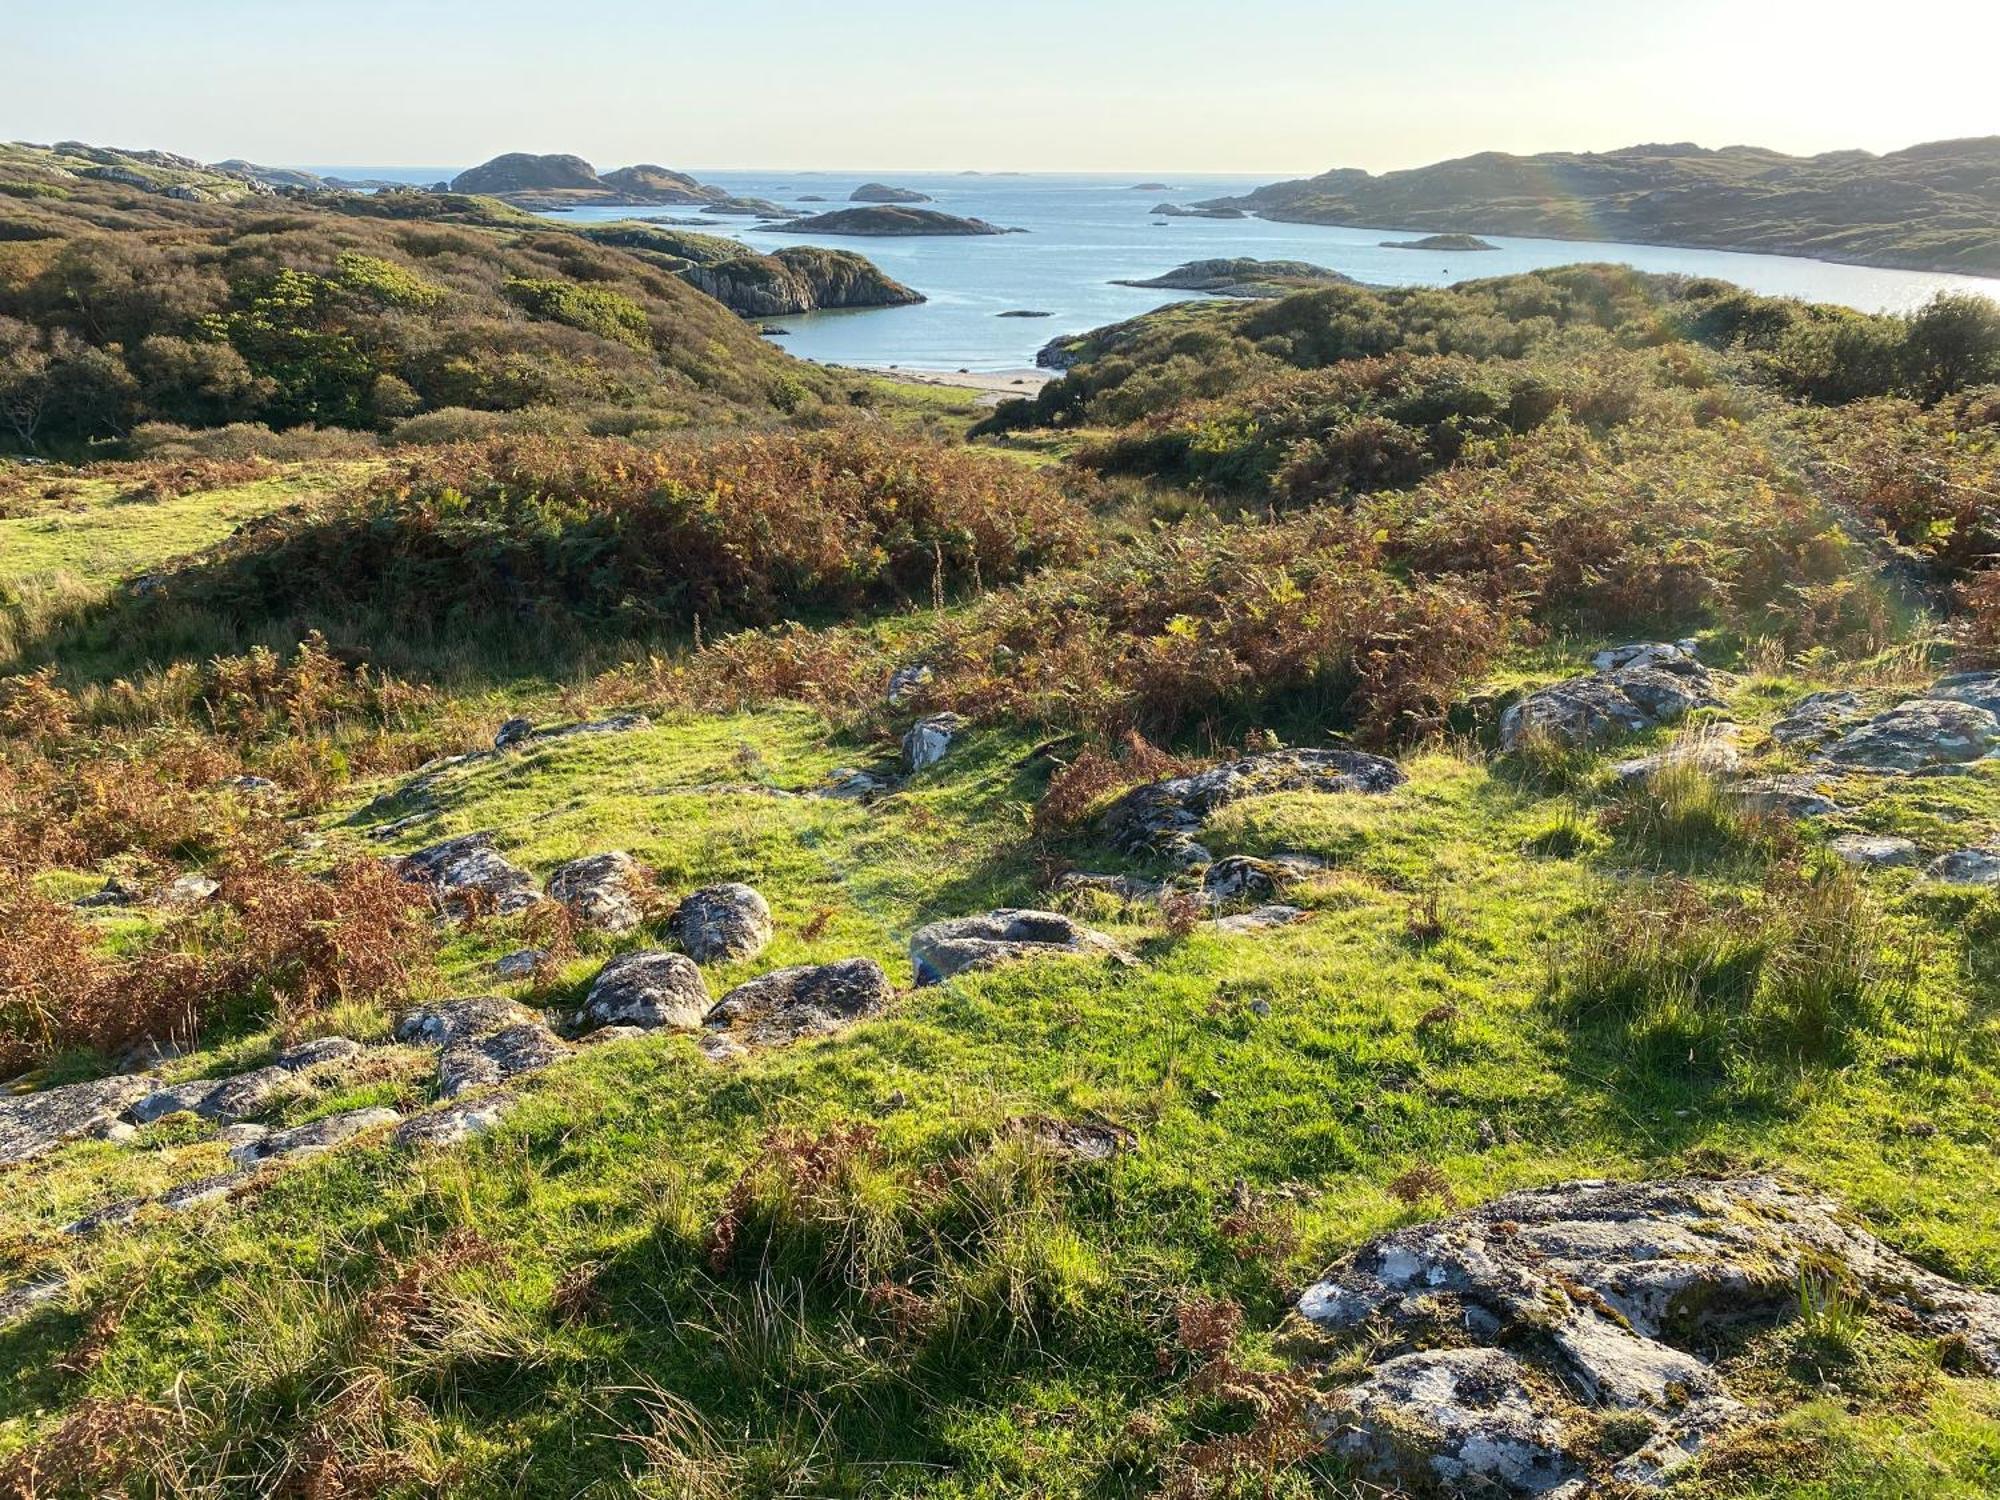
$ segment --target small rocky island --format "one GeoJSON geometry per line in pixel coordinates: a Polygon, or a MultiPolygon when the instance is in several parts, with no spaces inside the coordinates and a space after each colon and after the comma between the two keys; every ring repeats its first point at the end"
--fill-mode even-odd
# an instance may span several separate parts
{"type": "Polygon", "coordinates": [[[881,205],[843,209],[770,226],[774,233],[888,237],[997,235],[1023,232],[1002,228],[979,219],[958,217],[933,210],[896,205],[881,205]]]}
{"type": "Polygon", "coordinates": [[[850,202],[880,204],[921,204],[933,201],[927,194],[876,182],[866,184],[856,189],[850,196],[850,202]]]}
{"type": "Polygon", "coordinates": [[[1443,233],[1406,241],[1382,241],[1380,247],[1401,250],[1464,253],[1497,251],[1497,247],[1476,236],[1462,233],[1443,233]]]}
{"type": "Polygon", "coordinates": [[[1299,261],[1269,261],[1250,258],[1228,258],[1194,261],[1149,279],[1116,279],[1110,284],[1137,288],[1191,291],[1238,298],[1271,299],[1312,287],[1335,285],[1359,285],[1354,279],[1336,271],[1299,261]]]}
{"type": "Polygon", "coordinates": [[[800,245],[765,255],[726,237],[674,232],[648,223],[629,221],[582,229],[584,237],[623,249],[672,274],[746,318],[764,318],[832,308],[892,307],[925,302],[925,296],[887,276],[867,258],[852,252],[800,245]]]}
{"type": "Polygon", "coordinates": [[[598,174],[590,162],[572,154],[505,153],[457,175],[449,184],[450,192],[498,198],[517,207],[544,212],[582,206],[685,206],[732,214],[783,214],[779,206],[760,199],[739,198],[718,187],[704,184],[687,174],[651,164],[641,164],[598,174]]]}
{"type": "Polygon", "coordinates": [[[1185,207],[1169,202],[1156,205],[1151,212],[1162,217],[1173,218],[1196,218],[1222,220],[1235,220],[1249,217],[1243,210],[1230,207],[1185,207]]]}

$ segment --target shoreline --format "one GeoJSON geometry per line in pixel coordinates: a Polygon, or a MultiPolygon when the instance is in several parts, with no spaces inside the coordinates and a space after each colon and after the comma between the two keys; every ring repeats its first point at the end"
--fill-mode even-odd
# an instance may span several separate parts
{"type": "Polygon", "coordinates": [[[995,404],[1004,399],[1032,398],[1046,385],[1060,377],[1054,372],[1032,367],[1019,367],[996,371],[972,371],[823,363],[820,368],[909,383],[977,392],[986,404],[995,404]]]}

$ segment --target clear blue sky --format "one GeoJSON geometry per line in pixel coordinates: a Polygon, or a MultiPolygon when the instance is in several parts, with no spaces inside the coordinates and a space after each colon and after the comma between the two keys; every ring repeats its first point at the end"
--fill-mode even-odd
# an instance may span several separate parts
{"type": "Polygon", "coordinates": [[[1901,0],[1863,5],[1834,0],[1249,0],[812,0],[257,0],[0,0],[5,51],[0,138],[89,141],[282,163],[463,166],[508,149],[579,152],[603,168],[645,159],[679,167],[858,167],[1295,172],[1348,164],[1383,170],[1481,149],[1600,149],[1649,140],[1763,144],[1790,150],[1885,149],[1947,136],[2000,133],[2000,0],[1901,0]]]}

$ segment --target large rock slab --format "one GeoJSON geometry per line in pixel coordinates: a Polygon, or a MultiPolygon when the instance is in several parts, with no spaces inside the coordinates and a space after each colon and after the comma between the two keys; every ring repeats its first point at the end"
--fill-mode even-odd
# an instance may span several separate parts
{"type": "Polygon", "coordinates": [[[1930,879],[1949,884],[1971,886],[1987,886],[2000,885],[2000,848],[1974,848],[1951,851],[1937,857],[1926,867],[1925,874],[1930,879]]]}
{"type": "Polygon", "coordinates": [[[632,1025],[653,1029],[666,1027],[690,1030],[700,1025],[713,1004],[698,966],[685,954],[660,951],[642,951],[614,959],[600,971],[584,1004],[584,1018],[592,1026],[632,1025]]]}
{"type": "Polygon", "coordinates": [[[279,1099],[305,1088],[305,1076],[319,1070],[333,1070],[360,1057],[364,1047],[353,1039],[334,1036],[306,1042],[281,1053],[271,1064],[221,1079],[195,1080],[158,1089],[133,1104],[130,1114],[142,1124],[185,1109],[213,1121],[234,1122],[262,1112],[279,1099]]]}
{"type": "Polygon", "coordinates": [[[1910,700],[1889,709],[1853,729],[1819,751],[1815,758],[1823,764],[1850,770],[1905,774],[1942,766],[1962,764],[1982,758],[2000,746],[2000,718],[1990,709],[1953,698],[1930,697],[1910,700]]]}
{"type": "Polygon", "coordinates": [[[748,885],[730,882],[697,890],[682,901],[669,922],[673,935],[689,956],[699,963],[751,957],[767,946],[773,934],[771,912],[762,895],[748,885]]]}
{"type": "Polygon", "coordinates": [[[2000,715],[2000,672],[1980,671],[1954,674],[1942,678],[1932,685],[1929,697],[1960,702],[2000,715]]]}
{"type": "Polygon", "coordinates": [[[935,922],[920,929],[911,940],[910,951],[918,985],[932,985],[959,973],[1028,958],[1065,954],[1107,956],[1129,964],[1132,960],[1110,938],[1059,913],[1028,909],[1000,909],[993,912],[935,922]]]}
{"type": "Polygon", "coordinates": [[[440,1096],[450,1100],[475,1088],[492,1086],[545,1068],[567,1056],[568,1048],[543,1024],[534,1020],[475,1038],[460,1039],[445,1049],[439,1060],[440,1096]]]}
{"type": "Polygon", "coordinates": [[[1323,1400],[1318,1419],[1331,1444],[1386,1482],[1507,1494],[1588,1493],[1599,1483],[1657,1486],[1697,1453],[1708,1437],[1742,1419],[1745,1409],[1701,1356],[1721,1333],[1773,1323],[1796,1314],[1801,1277],[1833,1275],[1927,1334],[1957,1339],[1983,1373],[2000,1373],[2000,1297],[1927,1272],[1849,1221],[1832,1202],[1770,1176],[1719,1181],[1684,1178],[1628,1184],[1588,1181],[1508,1194],[1473,1210],[1386,1234],[1344,1259],[1299,1299],[1298,1315],[1329,1335],[1388,1336],[1412,1352],[1377,1361],[1369,1377],[1323,1400]],[[1607,1453],[1592,1445],[1585,1401],[1629,1414],[1618,1449],[1607,1453]]]}
{"type": "Polygon", "coordinates": [[[1406,780],[1400,768],[1385,758],[1347,749],[1287,749],[1245,757],[1195,773],[1138,787],[1122,796],[1104,816],[1104,829],[1125,852],[1162,854],[1183,864],[1208,864],[1212,857],[1195,840],[1210,816],[1222,806],[1248,797],[1295,791],[1331,793],[1385,793],[1406,780]]]}
{"type": "Polygon", "coordinates": [[[553,871],[546,886],[549,897],[569,908],[584,925],[612,934],[621,934],[639,927],[643,916],[636,897],[643,887],[643,868],[627,852],[615,850],[567,862],[553,871]]]}
{"type": "Polygon", "coordinates": [[[1511,751],[1532,734],[1569,746],[1587,746],[1677,721],[1698,707],[1723,707],[1719,679],[1697,659],[1690,644],[1636,643],[1599,654],[1595,661],[1607,664],[1591,674],[1570,679],[1533,692],[1504,711],[1499,728],[1500,748],[1511,751]]]}
{"type": "Polygon", "coordinates": [[[128,1107],[157,1088],[157,1080],[145,1075],[130,1074],[80,1082],[20,1095],[0,1095],[0,1166],[29,1160],[67,1142],[103,1132],[116,1123],[128,1107]]]}
{"type": "Polygon", "coordinates": [[[399,1019],[395,1034],[400,1042],[445,1047],[462,1040],[489,1035],[513,1026],[535,1022],[539,1017],[529,1008],[500,996],[471,996],[444,1001],[410,1010],[399,1019]]]}
{"type": "Polygon", "coordinates": [[[395,1110],[381,1107],[357,1109],[268,1134],[233,1148],[229,1154],[239,1166],[249,1166],[279,1159],[302,1159],[321,1154],[369,1130],[395,1123],[401,1118],[395,1110]]]}
{"type": "Polygon", "coordinates": [[[1794,748],[1812,748],[1838,737],[1867,716],[1860,695],[1850,691],[1831,691],[1812,694],[1801,700],[1770,726],[1769,735],[1780,744],[1794,748]]]}
{"type": "Polygon", "coordinates": [[[492,831],[482,831],[453,838],[408,855],[397,862],[396,870],[403,879],[430,887],[447,913],[459,917],[490,914],[509,915],[537,904],[543,897],[533,877],[498,854],[492,831]]]}
{"type": "Polygon", "coordinates": [[[880,1013],[893,997],[893,987],[880,965],[866,958],[853,958],[826,964],[783,968],[729,990],[706,1017],[708,1025],[736,1030],[755,1046],[781,1045],[807,1037],[831,1034],[856,1021],[880,1013]]]}
{"type": "Polygon", "coordinates": [[[517,1101],[512,1094],[500,1093],[468,1101],[457,1101],[445,1107],[410,1117],[399,1126],[391,1139],[396,1148],[407,1150],[436,1149],[455,1146],[495,1128],[517,1101]]]}

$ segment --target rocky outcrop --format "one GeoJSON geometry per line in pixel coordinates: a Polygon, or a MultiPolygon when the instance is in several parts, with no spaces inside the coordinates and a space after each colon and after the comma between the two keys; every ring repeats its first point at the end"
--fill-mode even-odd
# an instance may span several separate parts
{"type": "Polygon", "coordinates": [[[270,1064],[225,1078],[194,1080],[159,1088],[133,1103],[129,1114],[141,1124],[185,1110],[214,1121],[235,1122],[263,1112],[285,1097],[304,1091],[313,1073],[336,1070],[362,1056],[362,1045],[346,1037],[325,1037],[284,1051],[270,1064]]]}
{"type": "Polygon", "coordinates": [[[2000,745],[2000,719],[1993,710],[1962,698],[1935,696],[1909,700],[1878,714],[1821,749],[1814,759],[1829,766],[1850,770],[1902,774],[1967,763],[1989,755],[2000,745]]]}
{"type": "Polygon", "coordinates": [[[157,1080],[149,1076],[129,1074],[75,1083],[22,1095],[0,1096],[0,1167],[37,1157],[66,1142],[102,1133],[119,1120],[128,1107],[157,1088],[157,1080]]]}
{"type": "Polygon", "coordinates": [[[705,1019],[710,1026],[729,1029],[756,1046],[781,1045],[807,1037],[831,1034],[858,1020],[881,1013],[893,996],[893,988],[881,966],[863,957],[826,964],[780,969],[728,991],[705,1019]]]}
{"type": "Polygon", "coordinates": [[[399,1041],[443,1048],[465,1039],[482,1036],[536,1019],[536,1013],[524,1006],[499,996],[477,996],[449,1000],[407,1012],[399,1019],[395,1035],[399,1041]]]}
{"type": "Polygon", "coordinates": [[[533,877],[501,856],[495,846],[495,833],[483,831],[452,838],[409,855],[397,862],[397,872],[403,879],[430,887],[446,914],[456,917],[516,913],[538,903],[543,897],[533,877]]]}
{"type": "Polygon", "coordinates": [[[746,251],[721,262],[687,265],[676,272],[685,282],[748,318],[781,316],[825,309],[904,306],[925,302],[925,296],[886,275],[868,259],[852,252],[815,247],[792,247],[767,255],[746,251]]]}
{"type": "Polygon", "coordinates": [[[1203,873],[1202,894],[1212,905],[1224,905],[1246,901],[1260,901],[1276,895],[1289,885],[1325,871],[1325,862],[1310,856],[1280,854],[1266,857],[1237,855],[1217,860],[1203,873]]]}
{"type": "Polygon", "coordinates": [[[2000,848],[1973,848],[1956,850],[1941,855],[1926,867],[1925,873],[1928,878],[1947,884],[1971,886],[2000,886],[2000,848]]]}
{"type": "Polygon", "coordinates": [[[457,175],[451,182],[451,190],[457,193],[498,196],[526,191],[557,189],[596,190],[602,184],[590,162],[573,155],[511,152],[503,154],[457,175]]]}
{"type": "Polygon", "coordinates": [[[1828,847],[1833,854],[1846,863],[1866,868],[1906,866],[1916,863],[1919,851],[1914,841],[1904,837],[1871,835],[1843,835],[1830,840],[1828,847]]]}
{"type": "Polygon", "coordinates": [[[701,1024],[713,1003],[699,969],[686,954],[645,950],[615,959],[602,968],[586,999],[583,1011],[585,1023],[592,1026],[634,1025],[650,1029],[664,1028],[693,1029],[701,1024]]]}
{"type": "Polygon", "coordinates": [[[568,1048],[539,1020],[531,1020],[478,1037],[458,1040],[444,1050],[439,1059],[439,1093],[447,1101],[473,1089],[495,1085],[528,1073],[540,1071],[567,1056],[568,1048]]]}
{"type": "Polygon", "coordinates": [[[770,910],[762,895],[748,885],[732,882],[699,889],[684,899],[674,913],[669,923],[674,937],[696,964],[751,957],[767,946],[774,932],[770,910]]]}
{"type": "Polygon", "coordinates": [[[1672,643],[1634,643],[1599,654],[1593,661],[1596,671],[1538,690],[1507,709],[1499,724],[1501,749],[1514,750],[1528,736],[1541,736],[1563,745],[1584,746],[1676,722],[1697,707],[1723,707],[1719,679],[1698,661],[1691,642],[1672,643]]]}
{"type": "Polygon", "coordinates": [[[1123,795],[1104,816],[1103,827],[1120,848],[1128,853],[1158,853],[1186,865],[1207,864],[1212,858],[1195,838],[1215,810],[1243,798],[1283,792],[1357,793],[1380,794],[1403,784],[1406,776],[1391,760],[1362,752],[1340,749],[1286,749],[1246,757],[1196,773],[1139,787],[1123,795]]]}
{"type": "Polygon", "coordinates": [[[411,1117],[401,1124],[392,1138],[394,1146],[406,1150],[436,1149],[457,1145],[495,1128],[518,1101],[512,1094],[500,1093],[469,1101],[455,1102],[446,1107],[411,1117]]]}
{"type": "Polygon", "coordinates": [[[547,885],[547,896],[567,907],[584,926],[615,935],[631,931],[640,925],[643,916],[637,899],[645,886],[645,874],[639,863],[624,851],[615,850],[566,862],[551,873],[547,885]]]}
{"type": "Polygon", "coordinates": [[[1302,909],[1286,904],[1275,903],[1258,906],[1250,910],[1213,919],[1205,924],[1212,931],[1231,936],[1253,935],[1289,926],[1307,919],[1309,914],[1302,909]]]}
{"type": "Polygon", "coordinates": [[[1299,1299],[1298,1315],[1326,1335],[1389,1337],[1367,1377],[1319,1401],[1315,1421],[1330,1447],[1381,1483],[1468,1493],[1583,1495],[1606,1483],[1655,1487],[1694,1457],[1708,1438],[1742,1419],[1746,1409],[1702,1357],[1718,1334],[1776,1322],[1797,1311],[1802,1279],[1830,1278],[1884,1306],[1924,1333],[1956,1339],[1982,1372],[2000,1372],[2000,1298],[1928,1273],[1849,1222],[1831,1202],[1766,1176],[1725,1181],[1682,1179],[1632,1184],[1589,1181],[1508,1194],[1470,1212],[1393,1231],[1346,1258],[1299,1299]]]}
{"type": "Polygon", "coordinates": [[[920,929],[911,940],[910,952],[918,985],[933,985],[964,971],[987,968],[1022,959],[1064,954],[1109,957],[1126,964],[1134,961],[1109,938],[1059,913],[1028,909],[1000,909],[993,912],[935,922],[920,929]]]}
{"type": "Polygon", "coordinates": [[[229,1156],[240,1166],[249,1166],[280,1158],[299,1158],[318,1155],[365,1132],[396,1123],[401,1117],[394,1109],[371,1107],[340,1113],[288,1129],[275,1131],[231,1149],[229,1156]]]}
{"type": "Polygon", "coordinates": [[[1774,741],[1789,748],[1812,748],[1839,736],[1866,716],[1859,694],[1847,691],[1816,693],[1802,699],[1770,726],[1769,734],[1774,741]]]}
{"type": "Polygon", "coordinates": [[[903,737],[902,749],[906,766],[912,772],[922,771],[942,760],[966,725],[966,721],[955,713],[945,712],[921,718],[903,737]]]}

